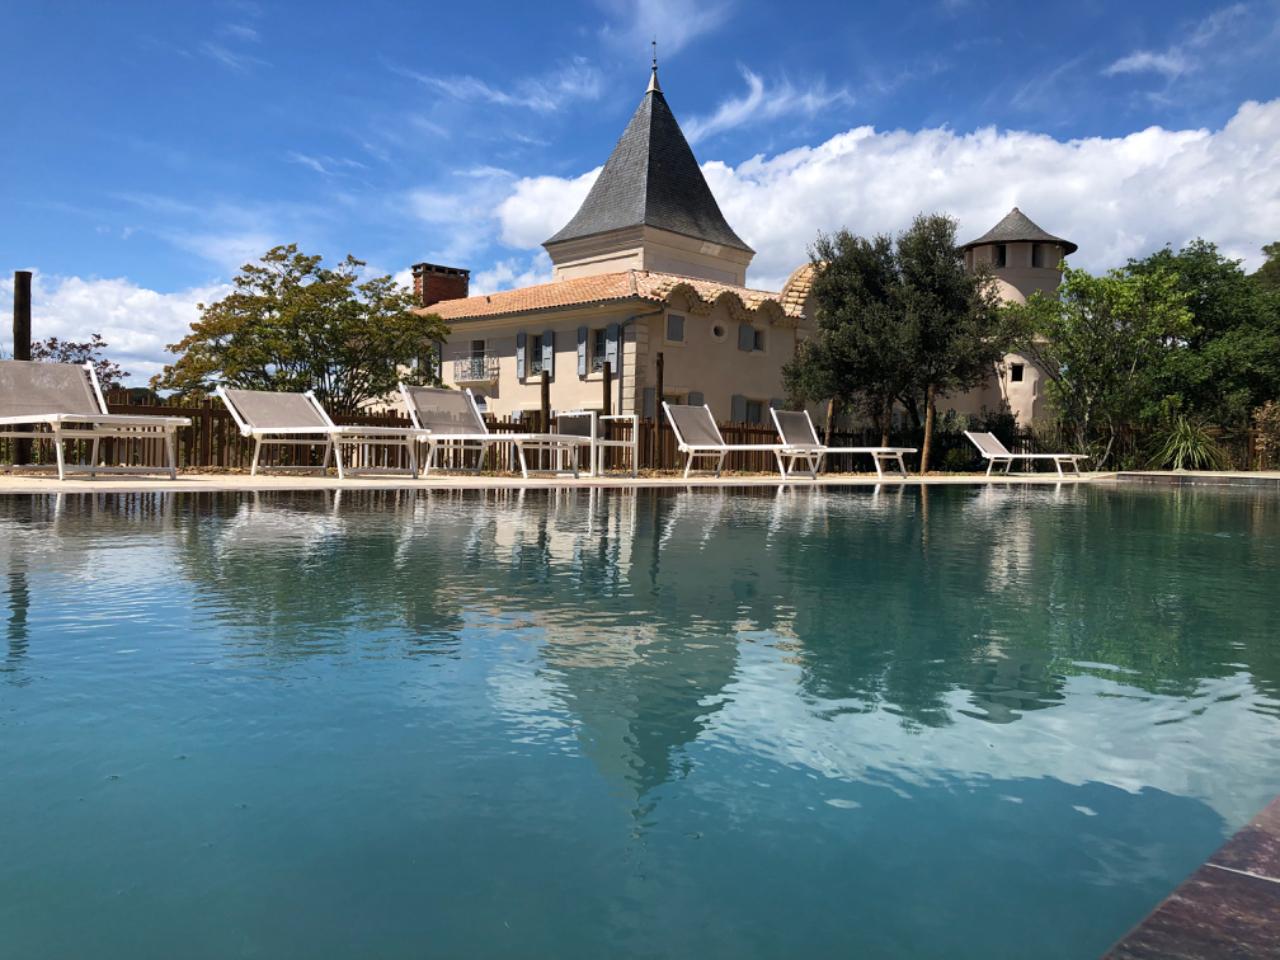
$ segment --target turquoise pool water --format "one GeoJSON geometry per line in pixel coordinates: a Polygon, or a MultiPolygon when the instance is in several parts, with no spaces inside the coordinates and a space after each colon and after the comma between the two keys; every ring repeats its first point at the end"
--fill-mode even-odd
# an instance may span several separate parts
{"type": "Polygon", "coordinates": [[[1280,498],[1252,494],[1064,487],[752,492],[389,493],[0,498],[0,955],[17,958],[658,957],[1095,957],[1280,789],[1280,498]]]}

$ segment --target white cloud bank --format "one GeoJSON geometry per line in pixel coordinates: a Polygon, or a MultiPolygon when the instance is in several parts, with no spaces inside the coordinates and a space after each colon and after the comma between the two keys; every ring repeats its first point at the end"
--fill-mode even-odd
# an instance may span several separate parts
{"type": "MultiPolygon", "coordinates": [[[[93,333],[100,333],[109,345],[108,356],[132,374],[127,384],[140,387],[170,359],[164,348],[182,337],[199,315],[197,304],[213,302],[231,291],[231,286],[217,284],[164,294],[137,285],[123,278],[95,279],[50,276],[36,272],[32,286],[32,323],[34,339],[58,338],[79,341],[88,340],[93,333]]],[[[0,297],[11,299],[13,286],[11,276],[0,280],[0,297]]],[[[5,329],[3,344],[4,355],[11,355],[12,341],[9,329],[5,329]]]]}
{"type": "MultiPolygon", "coordinates": [[[[703,165],[704,172],[729,222],[757,252],[749,278],[752,285],[776,287],[803,260],[816,232],[847,226],[859,234],[901,230],[918,211],[946,211],[959,219],[962,240],[981,235],[1016,204],[1043,228],[1080,244],[1074,263],[1095,270],[1123,264],[1127,258],[1202,236],[1254,268],[1261,262],[1260,246],[1280,237],[1280,101],[1244,103],[1222,129],[1168,130],[1156,126],[1121,137],[1061,141],[1043,134],[987,128],[964,134],[941,127],[912,132],[860,127],[838,135],[817,146],[798,148],[772,157],[756,156],[734,167],[714,160],[703,165]]],[[[509,245],[533,249],[570,218],[594,178],[594,172],[573,178],[538,177],[519,179],[497,209],[501,238],[509,245]]]]}

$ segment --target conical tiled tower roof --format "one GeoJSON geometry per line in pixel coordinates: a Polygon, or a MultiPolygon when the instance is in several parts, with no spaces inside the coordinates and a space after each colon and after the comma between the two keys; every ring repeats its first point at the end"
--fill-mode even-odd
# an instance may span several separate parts
{"type": "Polygon", "coordinates": [[[752,252],[727,223],[658,84],[655,70],[648,90],[579,210],[566,226],[543,244],[549,245],[625,228],[646,225],[732,248],[752,252]]]}
{"type": "Polygon", "coordinates": [[[982,236],[962,245],[961,250],[983,245],[1016,242],[1029,242],[1054,243],[1063,246],[1065,254],[1071,254],[1079,248],[1076,244],[1048,233],[1032,221],[1015,206],[998,224],[982,236]]]}

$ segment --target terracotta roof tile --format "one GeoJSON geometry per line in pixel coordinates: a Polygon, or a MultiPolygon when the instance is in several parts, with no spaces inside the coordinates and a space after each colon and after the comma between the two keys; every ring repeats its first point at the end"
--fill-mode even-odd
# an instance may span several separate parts
{"type": "Polygon", "coordinates": [[[783,300],[783,294],[666,273],[631,270],[551,282],[517,289],[440,302],[423,311],[437,314],[446,321],[496,317],[633,299],[657,303],[665,303],[678,288],[691,293],[707,307],[727,293],[749,312],[773,303],[788,317],[800,317],[804,298],[783,300]]]}

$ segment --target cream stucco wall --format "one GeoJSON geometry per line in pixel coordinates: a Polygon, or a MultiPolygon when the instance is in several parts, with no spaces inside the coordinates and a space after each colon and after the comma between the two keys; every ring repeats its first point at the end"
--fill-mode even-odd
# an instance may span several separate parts
{"type": "Polygon", "coordinates": [[[646,226],[637,226],[594,236],[567,241],[546,246],[554,265],[553,280],[563,280],[631,269],[670,273],[744,287],[747,268],[753,256],[750,252],[722,246],[668,231],[646,226]]]}
{"type": "Polygon", "coordinates": [[[534,335],[555,334],[555,362],[550,384],[552,410],[603,408],[603,373],[589,371],[594,332],[616,322],[621,328],[621,385],[615,371],[611,406],[615,412],[645,415],[657,411],[657,355],[662,352],[664,363],[664,395],[687,402],[690,393],[701,393],[718,420],[730,419],[734,395],[761,402],[765,423],[769,401],[783,399],[781,366],[793,357],[798,333],[792,320],[772,311],[747,315],[718,300],[707,313],[694,313],[681,304],[639,304],[573,309],[492,320],[453,321],[451,335],[444,346],[442,374],[446,386],[467,387],[485,397],[489,412],[504,417],[541,409],[540,377],[521,377],[516,368],[516,336],[523,331],[530,342],[534,335]],[[472,339],[485,341],[485,353],[496,358],[497,376],[493,382],[457,377],[454,361],[472,356],[472,339]],[[739,350],[739,324],[744,321],[764,332],[764,350],[739,350]],[[578,327],[588,327],[588,374],[578,375],[578,327]],[[684,317],[684,342],[671,342],[666,339],[668,313],[684,317]]]}

